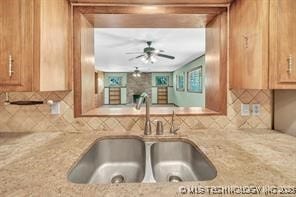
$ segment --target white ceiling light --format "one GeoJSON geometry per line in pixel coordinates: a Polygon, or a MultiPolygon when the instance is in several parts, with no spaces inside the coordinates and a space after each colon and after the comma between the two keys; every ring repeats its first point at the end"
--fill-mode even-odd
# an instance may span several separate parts
{"type": "Polygon", "coordinates": [[[139,69],[137,68],[139,67],[134,67],[136,68],[133,74],[133,77],[141,77],[141,74],[139,69]]]}
{"type": "Polygon", "coordinates": [[[150,55],[150,59],[151,63],[155,63],[157,60],[153,54],[151,57],[150,55]]]}
{"type": "Polygon", "coordinates": [[[149,59],[147,58],[150,58],[146,55],[142,57],[141,60],[144,64],[148,64],[149,63],[149,59]]]}
{"type": "Polygon", "coordinates": [[[142,57],[141,60],[144,64],[152,63],[152,64],[156,62],[157,62],[157,60],[155,56],[153,55],[151,55],[149,56],[146,55],[142,57]]]}

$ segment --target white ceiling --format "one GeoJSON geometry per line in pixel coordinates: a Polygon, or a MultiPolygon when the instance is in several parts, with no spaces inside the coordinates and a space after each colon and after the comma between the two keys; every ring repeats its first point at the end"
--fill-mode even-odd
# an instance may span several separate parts
{"type": "Polygon", "coordinates": [[[132,72],[138,66],[141,72],[171,72],[181,67],[185,64],[202,55],[205,53],[205,28],[127,28],[95,28],[95,59],[96,69],[106,72],[132,72]],[[139,54],[126,54],[126,52],[142,52],[145,47],[147,46],[146,41],[152,41],[152,47],[158,49],[165,50],[164,54],[175,56],[174,60],[158,57],[157,56],[158,61],[153,64],[145,64],[140,60],[141,58],[131,61],[129,59],[138,55],[139,54]]]}

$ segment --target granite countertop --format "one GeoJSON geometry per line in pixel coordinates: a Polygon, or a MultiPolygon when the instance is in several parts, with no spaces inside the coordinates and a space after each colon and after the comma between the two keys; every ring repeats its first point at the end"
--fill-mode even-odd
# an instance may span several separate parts
{"type": "MultiPolygon", "coordinates": [[[[70,169],[73,165],[90,146],[97,139],[104,136],[137,135],[142,136],[142,132],[114,132],[114,131],[67,133],[58,132],[46,133],[0,133],[0,196],[117,196],[184,196],[179,191],[180,186],[190,187],[195,186],[203,187],[218,186],[279,186],[296,187],[296,138],[291,136],[270,130],[261,129],[253,130],[246,130],[227,129],[223,130],[200,130],[181,132],[177,137],[187,138],[196,144],[205,154],[217,169],[217,177],[210,181],[189,182],[177,183],[135,183],[91,185],[76,184],[72,183],[67,180],[67,175],[70,169]]],[[[167,138],[172,136],[168,135],[163,137],[167,138]]]]}

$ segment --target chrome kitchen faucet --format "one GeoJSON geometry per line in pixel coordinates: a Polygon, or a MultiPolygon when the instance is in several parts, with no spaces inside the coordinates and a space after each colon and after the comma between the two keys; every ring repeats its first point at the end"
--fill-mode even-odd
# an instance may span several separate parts
{"type": "Polygon", "coordinates": [[[138,110],[140,110],[142,104],[145,100],[146,106],[146,117],[145,122],[144,135],[151,135],[152,133],[151,129],[150,112],[150,100],[149,95],[145,92],[143,93],[142,93],[137,103],[136,108],[138,110]]]}

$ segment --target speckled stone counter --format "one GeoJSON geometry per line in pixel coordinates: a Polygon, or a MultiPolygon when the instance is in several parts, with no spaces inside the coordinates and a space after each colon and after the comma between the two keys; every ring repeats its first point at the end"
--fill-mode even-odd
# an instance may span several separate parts
{"type": "Polygon", "coordinates": [[[296,186],[296,138],[291,136],[268,130],[242,130],[228,129],[226,130],[199,130],[183,132],[176,136],[166,135],[161,138],[180,137],[188,139],[195,143],[205,154],[217,169],[217,177],[210,181],[171,183],[135,183],[91,185],[75,184],[68,181],[67,176],[71,167],[82,155],[96,139],[106,136],[134,135],[138,135],[142,136],[142,132],[97,132],[64,133],[60,132],[44,133],[0,133],[0,196],[115,196],[184,196],[179,191],[179,186],[248,186],[252,185],[269,186],[296,186]]]}

